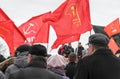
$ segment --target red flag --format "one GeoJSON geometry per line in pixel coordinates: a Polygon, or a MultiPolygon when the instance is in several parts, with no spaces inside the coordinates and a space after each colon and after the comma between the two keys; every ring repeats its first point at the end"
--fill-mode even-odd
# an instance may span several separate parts
{"type": "Polygon", "coordinates": [[[43,43],[48,43],[49,31],[49,24],[47,22],[43,22],[43,20],[46,16],[50,14],[50,12],[46,13],[44,13],[44,14],[33,17],[29,20],[23,24],[19,27],[20,31],[24,34],[28,41],[32,44],[33,42],[36,43],[40,42],[43,43]]]}
{"type": "Polygon", "coordinates": [[[14,52],[17,47],[21,44],[23,44],[25,40],[24,36],[22,36],[18,30],[18,29],[11,20],[7,20],[9,21],[4,21],[0,22],[0,36],[5,40],[9,47],[11,55],[14,56],[14,52]]]}
{"type": "Polygon", "coordinates": [[[2,21],[11,20],[9,18],[1,8],[0,9],[0,22],[2,21]]]}
{"type": "MultiPolygon", "coordinates": [[[[50,17],[47,18],[47,20],[50,20],[50,23],[54,29],[57,35],[57,38],[56,43],[58,39],[59,41],[59,39],[63,40],[65,40],[59,37],[63,36],[70,36],[70,37],[76,34],[79,35],[77,34],[81,35],[81,34],[91,30],[92,28],[90,18],[89,2],[89,0],[66,0],[65,2],[52,13],[50,17]]],[[[76,42],[78,40],[77,38],[76,42]]],[[[54,44],[56,44],[55,42],[54,44]]],[[[72,42],[72,39],[71,40],[72,42]]]]}
{"type": "MultiPolygon", "coordinates": [[[[14,50],[19,46],[22,44],[27,44],[28,42],[25,37],[18,28],[14,25],[14,35],[13,39],[14,45],[14,50]]],[[[14,55],[14,54],[13,53],[13,55],[14,55]]]]}
{"type": "Polygon", "coordinates": [[[9,47],[11,55],[14,56],[14,51],[19,45],[24,43],[25,39],[24,35],[23,35],[12,21],[5,13],[0,7],[0,36],[5,40],[9,47]]]}
{"type": "Polygon", "coordinates": [[[5,40],[8,45],[11,52],[15,51],[14,50],[13,46],[14,48],[13,43],[13,23],[9,20],[10,21],[6,21],[0,22],[0,36],[5,40]]]}
{"type": "Polygon", "coordinates": [[[120,33],[120,24],[119,26],[120,22],[119,24],[119,18],[116,19],[105,27],[104,30],[108,35],[110,37],[116,34],[120,33]]]}
{"type": "Polygon", "coordinates": [[[64,36],[58,37],[56,41],[54,43],[52,47],[52,49],[54,49],[58,47],[60,45],[58,44],[63,44],[73,42],[80,39],[80,35],[78,34],[79,35],[68,36],[64,36]]]}
{"type": "Polygon", "coordinates": [[[119,49],[118,45],[116,43],[113,38],[111,38],[108,45],[109,47],[109,49],[110,47],[113,52],[113,54],[117,54],[116,53],[119,49]]]}

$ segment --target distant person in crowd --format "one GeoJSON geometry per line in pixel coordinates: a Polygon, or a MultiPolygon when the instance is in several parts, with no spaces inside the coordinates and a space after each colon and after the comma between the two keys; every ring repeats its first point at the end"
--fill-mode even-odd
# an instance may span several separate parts
{"type": "Polygon", "coordinates": [[[48,70],[47,69],[47,61],[46,63],[47,52],[46,47],[40,44],[34,44],[36,45],[32,45],[30,48],[28,57],[28,61],[29,63],[27,67],[25,68],[20,69],[20,70],[15,72],[15,73],[10,74],[10,75],[9,79],[62,79],[62,77],[56,74],[55,74],[52,72],[48,70]]]}
{"type": "Polygon", "coordinates": [[[63,55],[63,51],[65,50],[65,44],[62,44],[60,48],[58,50],[58,54],[63,55]]]}
{"type": "Polygon", "coordinates": [[[65,70],[66,76],[67,76],[71,79],[73,79],[73,75],[74,76],[77,63],[78,59],[77,55],[74,53],[70,53],[68,57],[69,62],[68,63],[65,68],[65,70]]]}
{"type": "Polygon", "coordinates": [[[76,75],[75,73],[74,79],[120,79],[120,59],[115,56],[112,51],[108,48],[109,38],[106,36],[102,34],[98,33],[94,34],[89,37],[88,47],[89,46],[88,50],[89,52],[89,56],[87,56],[80,60],[78,62],[76,70],[76,75]]]}
{"type": "Polygon", "coordinates": [[[65,73],[64,69],[66,65],[66,61],[64,56],[56,54],[57,55],[54,55],[50,56],[47,60],[48,69],[53,72],[59,75],[64,79],[69,79],[65,74],[65,73]]]}
{"type": "Polygon", "coordinates": [[[88,49],[84,49],[83,51],[82,49],[82,58],[86,57],[87,55],[88,57],[88,49]]]}
{"type": "Polygon", "coordinates": [[[4,79],[4,74],[1,70],[0,73],[0,79],[4,79]]]}
{"type": "Polygon", "coordinates": [[[58,54],[63,56],[67,58],[69,53],[71,52],[68,50],[68,45],[62,44],[62,45],[58,50],[58,54]]]}
{"type": "Polygon", "coordinates": [[[74,49],[71,44],[72,43],[68,43],[67,48],[66,50],[65,48],[66,54],[66,56],[67,58],[70,53],[74,53],[74,49]]]}
{"type": "Polygon", "coordinates": [[[0,69],[4,74],[5,72],[8,67],[9,66],[14,63],[15,57],[11,57],[6,59],[0,63],[0,69]]]}
{"type": "Polygon", "coordinates": [[[9,79],[9,75],[13,73],[21,68],[23,68],[27,66],[28,65],[27,58],[27,57],[29,53],[28,52],[30,48],[30,45],[28,44],[23,44],[19,46],[18,46],[16,50],[15,51],[15,57],[16,57],[14,61],[14,64],[13,64],[9,66],[8,67],[5,72],[5,79],[9,79]]]}
{"type": "Polygon", "coordinates": [[[7,59],[2,55],[0,53],[0,63],[4,61],[5,60],[7,59]]]}
{"type": "Polygon", "coordinates": [[[72,43],[68,43],[68,49],[69,51],[74,53],[74,49],[71,44],[72,43]]]}
{"type": "Polygon", "coordinates": [[[67,58],[70,53],[74,53],[74,49],[71,44],[72,43],[67,43],[69,44],[64,46],[63,56],[65,56],[67,58]]]}
{"type": "Polygon", "coordinates": [[[68,49],[68,45],[65,45],[64,48],[63,55],[66,59],[67,58],[70,52],[68,49]]]}
{"type": "Polygon", "coordinates": [[[82,54],[83,56],[82,52],[84,49],[84,48],[81,43],[82,42],[78,42],[78,45],[76,49],[75,50],[76,55],[77,53],[78,58],[82,58],[82,54]]]}

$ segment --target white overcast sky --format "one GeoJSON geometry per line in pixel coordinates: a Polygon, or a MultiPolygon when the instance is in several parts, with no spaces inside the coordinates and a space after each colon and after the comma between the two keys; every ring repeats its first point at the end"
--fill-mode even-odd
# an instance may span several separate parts
{"type": "MultiPolygon", "coordinates": [[[[39,15],[46,12],[50,11],[54,11],[61,3],[65,1],[66,0],[0,0],[0,6],[4,11],[14,22],[17,26],[21,25],[23,23],[28,20],[33,16],[39,15]]],[[[90,4],[90,8],[91,22],[92,24],[97,25],[105,26],[117,18],[120,18],[120,0],[89,0],[90,4]]],[[[53,36],[52,35],[51,41],[55,40],[53,36]]],[[[86,42],[84,38],[83,40],[86,42]]]]}
{"type": "MultiPolygon", "coordinates": [[[[66,0],[0,0],[0,6],[6,13],[15,23],[17,25],[19,25],[26,21],[33,16],[34,16],[50,11],[54,11],[61,3],[65,1],[66,0]]],[[[106,25],[115,19],[119,17],[120,17],[120,0],[89,0],[90,4],[90,9],[91,19],[91,23],[97,25],[101,25],[105,26],[106,25]]]]}

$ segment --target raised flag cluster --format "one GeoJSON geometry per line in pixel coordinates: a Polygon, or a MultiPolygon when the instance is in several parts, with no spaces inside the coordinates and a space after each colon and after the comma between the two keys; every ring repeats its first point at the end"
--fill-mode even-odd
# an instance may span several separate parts
{"type": "Polygon", "coordinates": [[[90,19],[89,1],[90,0],[67,0],[62,4],[48,17],[47,18],[47,19],[54,29],[56,33],[57,37],[57,38],[53,45],[52,44],[52,49],[56,48],[61,44],[77,41],[79,40],[81,34],[85,33],[86,32],[91,30],[92,28],[91,22],[90,19]]]}
{"type": "Polygon", "coordinates": [[[29,20],[21,25],[17,28],[10,18],[4,13],[2,9],[0,9],[0,36],[5,40],[8,45],[10,49],[11,54],[14,55],[14,50],[21,44],[27,43],[31,44],[38,43],[48,43],[49,37],[49,29],[51,24],[56,33],[57,37],[57,38],[53,45],[52,44],[52,49],[56,48],[61,44],[77,41],[80,39],[80,35],[86,32],[91,30],[92,28],[91,22],[90,19],[89,1],[90,0],[67,0],[59,6],[56,10],[51,13],[52,12],[49,12],[36,16],[33,17],[29,20]]]}
{"type": "Polygon", "coordinates": [[[108,43],[109,49],[110,47],[115,55],[117,51],[120,50],[120,25],[119,18],[116,19],[105,27],[104,30],[106,32],[110,39],[109,44],[108,43]]]}

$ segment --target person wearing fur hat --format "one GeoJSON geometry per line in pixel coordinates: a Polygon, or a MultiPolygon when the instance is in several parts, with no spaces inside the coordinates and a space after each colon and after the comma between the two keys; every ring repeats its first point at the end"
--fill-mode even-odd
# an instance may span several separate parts
{"type": "Polygon", "coordinates": [[[79,60],[77,66],[76,71],[76,75],[75,73],[74,79],[120,79],[120,59],[115,56],[111,50],[111,49],[108,48],[109,38],[106,36],[102,34],[98,33],[94,34],[89,37],[88,47],[89,47],[88,49],[89,55],[85,57],[84,58],[79,60]]]}
{"type": "Polygon", "coordinates": [[[28,44],[23,44],[19,46],[18,46],[15,51],[15,55],[14,62],[12,65],[8,66],[8,67],[5,71],[5,79],[9,79],[9,75],[13,73],[21,68],[25,68],[28,64],[27,60],[28,52],[30,48],[30,45],[28,44]]]}
{"type": "Polygon", "coordinates": [[[22,70],[17,71],[14,73],[10,75],[9,79],[62,79],[62,77],[58,75],[53,73],[54,72],[49,72],[51,71],[47,70],[47,61],[46,63],[47,52],[46,47],[40,44],[34,44],[36,45],[32,45],[30,48],[28,57],[28,61],[29,63],[27,67],[25,68],[20,69],[22,70]]]}
{"type": "Polygon", "coordinates": [[[65,57],[61,55],[57,54],[55,55],[50,56],[47,60],[47,65],[49,70],[61,76],[62,77],[64,78],[62,79],[70,79],[66,76],[65,71],[64,69],[67,63],[65,57]]]}

